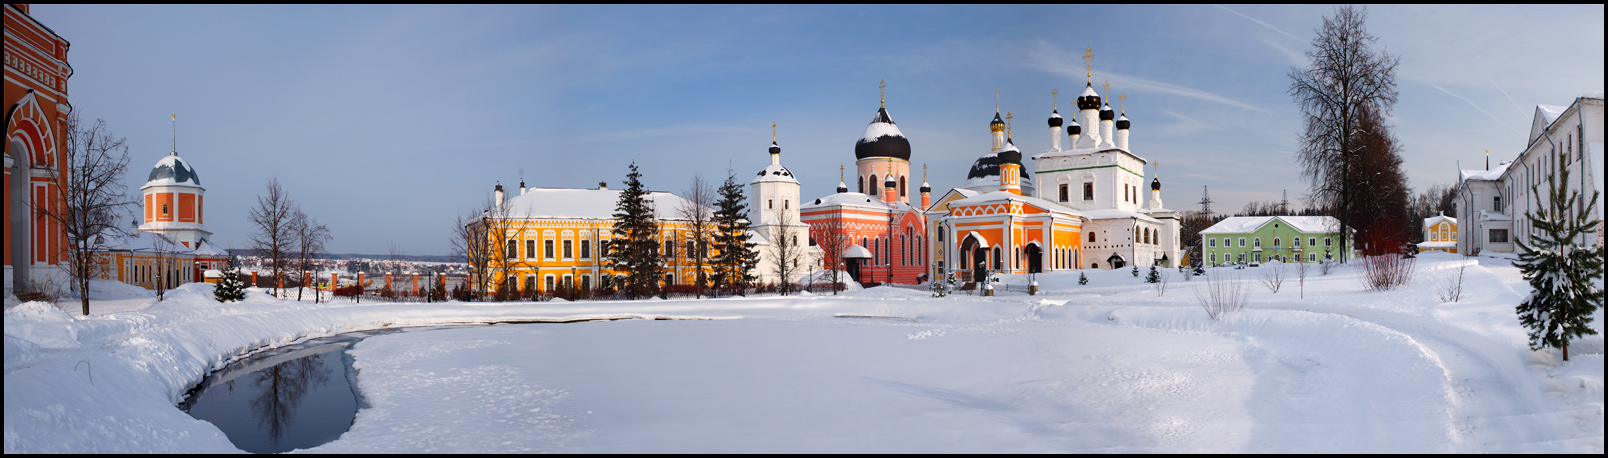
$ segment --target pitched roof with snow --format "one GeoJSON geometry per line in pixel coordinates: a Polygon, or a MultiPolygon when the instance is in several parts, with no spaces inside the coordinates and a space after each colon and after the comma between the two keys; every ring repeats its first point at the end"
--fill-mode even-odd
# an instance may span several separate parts
{"type": "Polygon", "coordinates": [[[1200,232],[1204,234],[1227,233],[1247,233],[1255,231],[1264,225],[1276,219],[1282,221],[1301,232],[1308,233],[1329,233],[1338,232],[1339,224],[1337,218],[1326,216],[1263,216],[1261,217],[1229,217],[1200,232]]]}
{"type": "MultiPolygon", "coordinates": [[[[557,218],[612,219],[622,190],[614,189],[534,188],[529,188],[524,195],[513,196],[506,201],[507,216],[511,218],[557,218]]],[[[668,192],[650,192],[647,198],[655,210],[655,217],[662,219],[681,219],[676,209],[691,203],[685,199],[668,192]]]]}
{"type": "Polygon", "coordinates": [[[865,194],[856,192],[845,192],[841,193],[836,193],[811,201],[805,202],[801,205],[801,209],[808,209],[820,207],[839,205],[844,205],[866,207],[887,210],[888,206],[880,200],[865,194]]]}

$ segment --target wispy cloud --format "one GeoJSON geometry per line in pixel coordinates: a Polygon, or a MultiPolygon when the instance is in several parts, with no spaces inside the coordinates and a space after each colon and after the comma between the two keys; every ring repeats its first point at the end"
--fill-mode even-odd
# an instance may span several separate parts
{"type": "Polygon", "coordinates": [[[1506,127],[1516,133],[1522,134],[1524,133],[1513,127],[1512,123],[1503,121],[1491,114],[1478,104],[1464,96],[1445,89],[1433,83],[1426,83],[1431,87],[1460,99],[1472,106],[1485,115],[1490,118],[1498,124],[1506,127]]]}
{"type": "Polygon", "coordinates": [[[1517,104],[1515,100],[1492,79],[1488,76],[1485,78],[1500,92],[1507,98],[1516,110],[1521,119],[1529,115],[1522,107],[1517,104]]]}
{"type": "Polygon", "coordinates": [[[1229,12],[1261,25],[1281,34],[1303,45],[1307,44],[1306,41],[1287,33],[1272,25],[1257,19],[1251,17],[1221,5],[1213,5],[1218,8],[1229,12]]]}
{"type": "MultiPolygon", "coordinates": [[[[1198,99],[1273,114],[1272,111],[1245,103],[1236,99],[1192,88],[1107,71],[1101,71],[1102,78],[1123,87],[1127,90],[1150,91],[1198,99]]],[[[1071,60],[1069,55],[1050,43],[1041,41],[1039,49],[1031,53],[1031,66],[1041,70],[1073,77],[1085,75],[1085,69],[1071,60]]]]}

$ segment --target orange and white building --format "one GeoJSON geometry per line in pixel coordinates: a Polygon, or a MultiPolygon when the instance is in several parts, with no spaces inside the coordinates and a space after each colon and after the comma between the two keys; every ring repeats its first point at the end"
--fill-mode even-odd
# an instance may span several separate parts
{"type": "Polygon", "coordinates": [[[836,193],[807,202],[801,206],[800,219],[810,226],[810,239],[818,241],[839,230],[849,241],[842,253],[821,256],[829,263],[842,258],[842,265],[827,268],[846,270],[855,281],[909,284],[919,283],[928,271],[929,251],[921,249],[928,243],[926,221],[923,211],[930,202],[930,186],[923,182],[921,189],[921,207],[911,206],[908,190],[911,151],[910,144],[888,114],[884,102],[855,147],[859,192],[851,192],[841,180],[836,193]]]}
{"type": "Polygon", "coordinates": [[[103,248],[96,251],[99,279],[120,281],[149,289],[158,287],[171,288],[183,283],[204,281],[203,271],[226,269],[228,253],[207,241],[212,233],[204,228],[204,192],[198,173],[189,163],[172,151],[154,165],[148,175],[148,180],[142,187],[142,221],[125,234],[105,233],[95,243],[103,248]]]}
{"type": "Polygon", "coordinates": [[[1423,241],[1418,244],[1419,252],[1434,251],[1441,251],[1451,253],[1457,253],[1457,219],[1442,214],[1424,219],[1423,228],[1423,241]]]}
{"type": "Polygon", "coordinates": [[[4,196],[3,225],[6,295],[27,290],[30,283],[48,281],[48,277],[65,283],[61,265],[66,262],[67,239],[64,227],[39,214],[38,209],[60,206],[60,189],[63,184],[56,177],[65,146],[64,131],[71,108],[67,96],[67,82],[73,72],[66,59],[70,43],[30,16],[28,4],[5,4],[4,8],[4,49],[3,92],[5,112],[4,196]]]}

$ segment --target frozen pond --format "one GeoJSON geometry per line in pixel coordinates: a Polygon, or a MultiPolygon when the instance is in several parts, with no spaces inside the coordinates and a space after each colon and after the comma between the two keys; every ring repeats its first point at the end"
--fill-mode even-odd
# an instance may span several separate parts
{"type": "Polygon", "coordinates": [[[379,333],[359,332],[319,339],[267,351],[232,363],[203,380],[180,407],[193,417],[213,423],[241,450],[254,453],[276,453],[320,445],[337,439],[350,428],[361,402],[356,386],[356,372],[351,367],[351,357],[345,353],[354,342],[379,333]]]}

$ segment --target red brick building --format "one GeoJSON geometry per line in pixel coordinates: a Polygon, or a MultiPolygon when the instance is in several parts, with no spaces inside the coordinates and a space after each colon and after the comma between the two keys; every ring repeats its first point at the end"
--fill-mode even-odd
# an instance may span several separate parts
{"type": "Polygon", "coordinates": [[[70,43],[29,15],[29,4],[5,4],[4,9],[4,77],[3,92],[5,112],[4,199],[3,236],[6,294],[13,294],[19,286],[61,275],[59,265],[65,261],[66,238],[64,228],[48,218],[39,217],[37,209],[59,205],[59,182],[54,178],[65,144],[63,131],[71,108],[67,98],[67,82],[73,71],[66,60],[70,43]]]}

